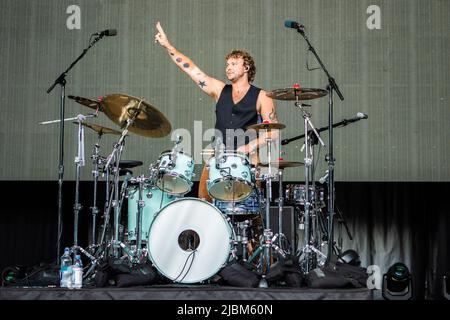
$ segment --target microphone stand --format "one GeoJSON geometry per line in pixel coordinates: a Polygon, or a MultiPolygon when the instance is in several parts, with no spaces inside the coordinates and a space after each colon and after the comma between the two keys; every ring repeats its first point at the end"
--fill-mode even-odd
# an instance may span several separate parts
{"type": "Polygon", "coordinates": [[[328,163],[329,176],[328,181],[328,232],[329,236],[328,241],[328,250],[327,259],[325,265],[334,269],[336,257],[332,257],[333,245],[333,224],[335,195],[334,192],[334,170],[335,160],[333,154],[333,89],[337,94],[342,102],[344,98],[337,85],[334,78],[330,74],[322,62],[314,48],[311,44],[302,27],[300,26],[296,29],[304,38],[308,45],[308,50],[311,51],[316,58],[322,69],[325,73],[328,79],[327,90],[329,94],[329,114],[328,123],[329,131],[328,154],[326,158],[328,163]]]}
{"type": "Polygon", "coordinates": [[[58,225],[57,246],[56,261],[58,267],[60,264],[59,258],[60,254],[60,244],[62,232],[62,212],[63,206],[62,189],[64,173],[64,127],[65,105],[65,95],[66,77],[68,73],[75,65],[79,61],[80,61],[91,47],[105,35],[97,35],[94,39],[89,45],[88,47],[84,49],[80,56],[74,61],[71,64],[64,72],[60,74],[46,92],[49,94],[54,88],[56,85],[60,85],[61,89],[60,98],[60,115],[59,150],[58,180],[58,225]]]}

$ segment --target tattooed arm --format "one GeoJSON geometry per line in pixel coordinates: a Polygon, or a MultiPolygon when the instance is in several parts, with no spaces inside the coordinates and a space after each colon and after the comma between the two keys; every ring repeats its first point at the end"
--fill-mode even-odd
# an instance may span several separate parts
{"type": "Polygon", "coordinates": [[[223,88],[226,84],[221,81],[211,77],[206,74],[197,67],[192,60],[177,50],[169,41],[164,31],[159,22],[156,25],[157,32],[155,36],[155,42],[159,43],[162,47],[166,48],[169,55],[173,62],[193,80],[199,88],[207,94],[212,97],[217,101],[223,88]]]}

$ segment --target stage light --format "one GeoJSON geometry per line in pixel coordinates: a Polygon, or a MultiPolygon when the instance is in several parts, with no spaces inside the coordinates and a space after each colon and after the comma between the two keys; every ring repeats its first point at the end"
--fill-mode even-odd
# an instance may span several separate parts
{"type": "Polygon", "coordinates": [[[412,297],[412,277],[406,265],[402,263],[398,262],[393,265],[389,268],[388,272],[383,275],[383,279],[382,294],[385,300],[410,300],[412,297]]]}
{"type": "Polygon", "coordinates": [[[358,268],[361,264],[360,258],[357,252],[351,249],[345,251],[339,255],[338,261],[349,264],[349,265],[358,266],[358,268]]]}
{"type": "Polygon", "coordinates": [[[450,271],[448,271],[443,277],[443,296],[446,298],[444,299],[450,300],[450,271]]]}

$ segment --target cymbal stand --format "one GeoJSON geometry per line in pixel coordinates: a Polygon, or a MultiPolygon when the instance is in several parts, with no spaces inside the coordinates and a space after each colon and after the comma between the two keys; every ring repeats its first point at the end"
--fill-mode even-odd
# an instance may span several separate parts
{"type": "Polygon", "coordinates": [[[311,118],[311,114],[305,110],[301,102],[298,101],[299,97],[295,96],[297,100],[294,105],[299,108],[302,112],[304,120],[305,144],[304,142],[305,154],[304,162],[305,164],[305,203],[304,207],[305,212],[304,215],[305,225],[304,246],[300,254],[304,254],[304,271],[307,275],[311,269],[312,253],[313,252],[320,255],[324,255],[320,251],[311,244],[310,212],[311,208],[311,201],[312,199],[309,187],[310,177],[310,173],[312,172],[313,160],[313,149],[310,136],[308,134],[309,127],[313,132],[323,147],[325,145],[315,128],[310,119],[311,118]]]}
{"type": "Polygon", "coordinates": [[[272,181],[274,178],[272,166],[272,157],[271,152],[272,142],[272,138],[268,137],[267,136],[266,140],[268,160],[268,173],[263,175],[262,177],[266,182],[265,224],[265,228],[263,232],[263,244],[255,251],[254,255],[250,259],[250,263],[254,256],[260,253],[260,269],[262,277],[258,287],[268,287],[266,279],[266,275],[270,268],[271,262],[272,252],[272,248],[278,253],[283,256],[285,256],[284,252],[274,243],[278,235],[274,235],[270,227],[270,204],[272,200],[272,181]]]}
{"type": "MultiPolygon", "coordinates": [[[[98,108],[95,113],[91,114],[84,115],[80,114],[75,117],[47,121],[39,122],[40,125],[43,125],[73,121],[78,124],[78,131],[77,140],[78,144],[77,149],[77,156],[75,157],[76,171],[76,188],[75,193],[74,216],[74,245],[78,245],[78,214],[82,207],[79,203],[79,189],[80,171],[80,167],[85,165],[84,158],[84,128],[82,124],[86,118],[92,118],[98,116],[98,108]]],[[[58,227],[58,232],[62,230],[62,221],[59,221],[60,227],[58,227]]],[[[62,198],[58,199],[59,205],[62,203],[62,198]]],[[[59,240],[58,241],[58,247],[59,245],[59,240]]],[[[58,235],[58,240],[60,236],[58,235]]],[[[60,182],[62,183],[62,179],[60,182]]]]}
{"type": "Polygon", "coordinates": [[[288,252],[291,248],[284,248],[283,243],[287,238],[283,233],[283,209],[284,205],[283,188],[283,169],[278,167],[279,187],[278,209],[278,241],[280,249],[284,252],[288,252]]]}
{"type": "Polygon", "coordinates": [[[78,129],[77,140],[78,144],[77,149],[77,156],[75,157],[76,173],[76,184],[75,193],[74,214],[74,254],[78,254],[76,248],[78,245],[78,224],[79,212],[82,207],[79,201],[79,187],[81,167],[85,165],[84,138],[84,128],[82,123],[85,119],[89,117],[93,117],[98,116],[95,114],[91,115],[87,115],[87,116],[79,114],[76,118],[78,125],[78,129]]]}
{"type": "Polygon", "coordinates": [[[92,172],[94,180],[93,201],[93,206],[89,209],[91,209],[92,219],[91,240],[90,247],[95,249],[96,241],[96,222],[97,216],[99,212],[97,205],[97,189],[99,173],[99,165],[102,164],[103,160],[99,154],[100,144],[101,138],[103,133],[100,131],[98,134],[98,142],[94,145],[93,154],[91,157],[93,159],[94,169],[92,172]]]}
{"type": "Polygon", "coordinates": [[[107,169],[114,160],[115,162],[115,166],[113,171],[114,175],[114,182],[113,186],[114,192],[113,200],[109,207],[114,207],[114,236],[112,241],[113,243],[113,255],[118,258],[119,254],[118,248],[120,247],[129,255],[131,254],[124,244],[119,241],[119,219],[120,215],[119,196],[119,172],[120,158],[122,154],[125,142],[125,138],[128,134],[128,129],[134,122],[136,118],[140,113],[143,100],[140,101],[131,118],[127,119],[126,125],[118,141],[114,146],[112,153],[108,156],[107,161],[105,166],[107,169]]]}

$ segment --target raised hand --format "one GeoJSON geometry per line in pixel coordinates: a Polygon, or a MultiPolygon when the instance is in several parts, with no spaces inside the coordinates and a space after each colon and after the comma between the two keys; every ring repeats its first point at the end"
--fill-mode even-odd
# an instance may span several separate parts
{"type": "Polygon", "coordinates": [[[156,25],[157,32],[155,36],[155,43],[159,43],[162,47],[167,48],[171,45],[161,25],[159,21],[158,21],[156,25]]]}

